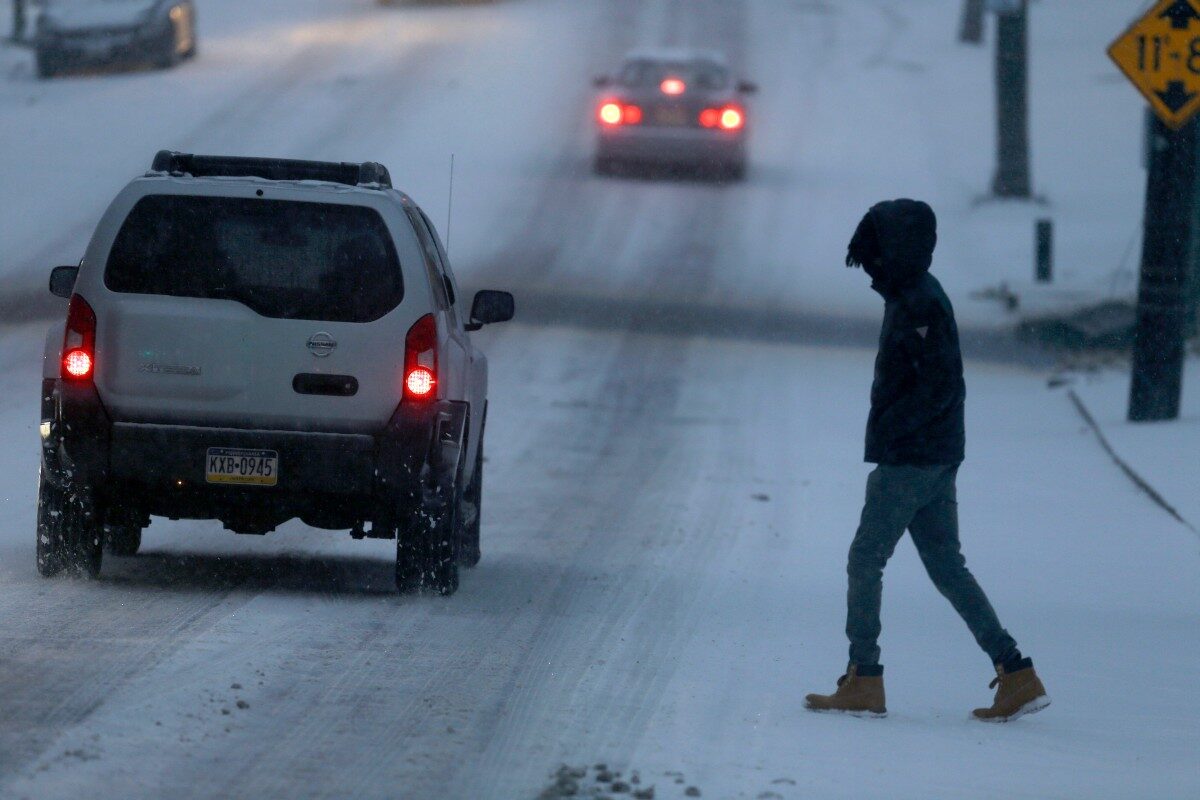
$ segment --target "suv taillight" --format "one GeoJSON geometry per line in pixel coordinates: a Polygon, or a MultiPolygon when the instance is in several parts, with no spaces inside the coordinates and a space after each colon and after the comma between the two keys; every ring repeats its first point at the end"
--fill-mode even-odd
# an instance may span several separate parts
{"type": "Polygon", "coordinates": [[[62,353],[62,363],[61,376],[64,380],[79,381],[91,380],[94,375],[95,355],[96,316],[89,304],[80,295],[76,294],[70,298],[62,353]]]}
{"type": "Polygon", "coordinates": [[[435,316],[428,314],[419,319],[408,331],[405,342],[404,383],[404,399],[424,400],[434,396],[437,382],[437,329],[435,316]]]}

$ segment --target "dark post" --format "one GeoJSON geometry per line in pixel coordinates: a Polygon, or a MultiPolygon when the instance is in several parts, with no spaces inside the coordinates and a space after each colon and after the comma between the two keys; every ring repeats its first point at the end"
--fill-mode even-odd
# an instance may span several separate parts
{"type": "Polygon", "coordinates": [[[1052,280],[1053,268],[1053,222],[1048,219],[1039,219],[1036,224],[1036,280],[1040,283],[1048,283],[1052,280]]]}
{"type": "Polygon", "coordinates": [[[993,195],[1004,198],[1029,198],[1032,193],[1030,171],[1028,107],[1028,45],[1027,0],[1012,3],[1013,10],[999,13],[998,18],[995,71],[997,106],[997,167],[993,182],[993,195]]]}
{"type": "Polygon", "coordinates": [[[1188,271],[1187,288],[1185,292],[1185,336],[1200,336],[1200,132],[1195,136],[1196,144],[1196,181],[1194,185],[1191,210],[1191,222],[1189,255],[1187,267],[1188,271]]]}
{"type": "Polygon", "coordinates": [[[968,44],[982,44],[984,36],[985,0],[964,0],[963,8],[960,22],[959,41],[968,44]]]}
{"type": "Polygon", "coordinates": [[[1187,287],[1191,216],[1196,174],[1196,123],[1190,122],[1179,131],[1173,131],[1156,118],[1152,136],[1144,221],[1143,250],[1139,286],[1129,411],[1129,421],[1152,421],[1176,419],[1179,415],[1185,350],[1185,291],[1187,287]]]}
{"type": "Polygon", "coordinates": [[[11,36],[13,41],[21,41],[25,38],[26,22],[26,15],[25,0],[13,0],[13,19],[11,36]]]}

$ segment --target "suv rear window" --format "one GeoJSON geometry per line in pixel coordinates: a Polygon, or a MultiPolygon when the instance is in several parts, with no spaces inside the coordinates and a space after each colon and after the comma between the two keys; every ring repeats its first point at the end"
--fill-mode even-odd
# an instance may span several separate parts
{"type": "Polygon", "coordinates": [[[142,198],[133,208],[116,237],[105,271],[105,285],[114,292],[235,300],[262,315],[273,318],[370,323],[395,308],[403,298],[402,274],[394,244],[383,220],[375,210],[359,206],[242,198],[154,195],[142,198]]]}

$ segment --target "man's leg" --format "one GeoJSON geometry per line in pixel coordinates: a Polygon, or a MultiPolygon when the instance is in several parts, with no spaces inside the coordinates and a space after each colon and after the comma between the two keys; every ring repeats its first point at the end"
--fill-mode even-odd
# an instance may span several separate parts
{"type": "Polygon", "coordinates": [[[848,592],[846,633],[850,641],[849,660],[851,664],[868,667],[859,674],[879,674],[869,669],[879,663],[880,650],[877,642],[881,629],[880,617],[883,569],[917,510],[927,503],[932,485],[928,470],[912,467],[880,465],[868,477],[865,503],[859,527],[850,549],[847,569],[849,581],[848,592]]]}
{"type": "Polygon", "coordinates": [[[1001,625],[987,597],[967,567],[960,546],[956,492],[956,477],[958,467],[945,467],[932,500],[916,512],[909,525],[911,535],[925,568],[937,588],[950,602],[966,623],[979,645],[989,656],[994,664],[1007,663],[1020,656],[1016,642],[1001,625]]]}

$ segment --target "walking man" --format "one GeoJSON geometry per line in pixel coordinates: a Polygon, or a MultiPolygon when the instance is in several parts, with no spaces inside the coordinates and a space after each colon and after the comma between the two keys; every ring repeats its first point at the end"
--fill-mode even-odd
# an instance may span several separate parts
{"type": "Polygon", "coordinates": [[[904,199],[875,204],[862,220],[850,242],[846,265],[862,267],[886,302],[866,436],[865,461],[878,465],[869,476],[861,522],[849,551],[847,635],[850,641],[849,664],[833,695],[808,694],[807,708],[879,716],[887,714],[879,645],[883,569],[907,528],[932,582],[956,609],[996,668],[994,705],[974,710],[973,717],[984,721],[1007,721],[1045,708],[1050,702],[1029,658],[1023,657],[968,568],[960,551],[955,478],[965,450],[964,402],[965,387],[958,335],[952,307],[939,282],[928,273],[936,243],[936,217],[924,202],[904,199]]]}

